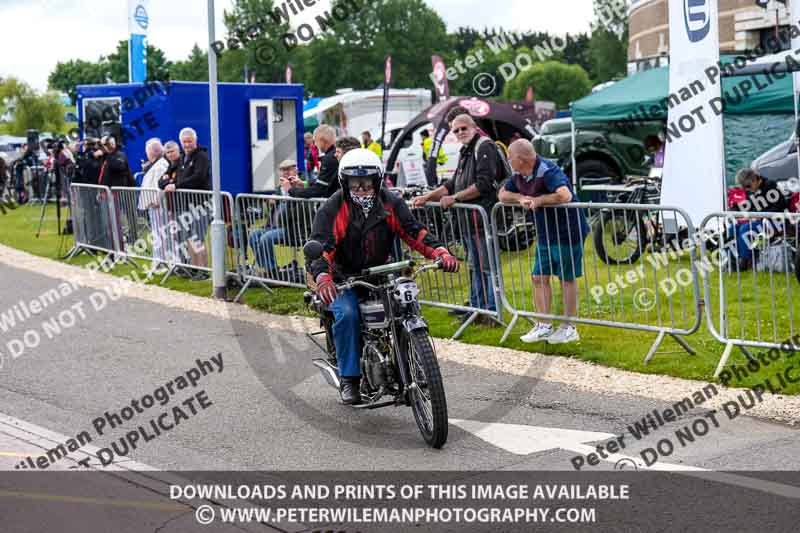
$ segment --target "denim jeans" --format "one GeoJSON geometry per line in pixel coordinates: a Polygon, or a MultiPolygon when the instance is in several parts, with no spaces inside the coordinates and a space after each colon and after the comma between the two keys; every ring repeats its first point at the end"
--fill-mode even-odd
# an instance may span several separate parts
{"type": "Polygon", "coordinates": [[[752,259],[752,249],[750,248],[757,234],[761,231],[763,224],[763,220],[749,220],[749,222],[730,227],[729,235],[735,231],[736,247],[732,250],[737,253],[739,258],[747,260],[752,259]]]}
{"type": "Polygon", "coordinates": [[[359,362],[361,349],[360,326],[360,317],[359,300],[354,290],[347,290],[339,293],[329,308],[334,315],[333,334],[340,377],[360,377],[360,367],[359,362]]]}
{"type": "Polygon", "coordinates": [[[249,238],[250,245],[254,252],[257,264],[262,268],[269,271],[273,271],[277,268],[276,263],[274,245],[282,243],[286,235],[284,228],[260,229],[252,233],[249,238]]]}
{"type": "Polygon", "coordinates": [[[491,274],[491,257],[488,251],[486,239],[483,233],[478,233],[473,235],[465,234],[463,238],[464,245],[467,251],[467,257],[470,273],[470,294],[469,303],[471,307],[496,311],[495,297],[491,274]]]}

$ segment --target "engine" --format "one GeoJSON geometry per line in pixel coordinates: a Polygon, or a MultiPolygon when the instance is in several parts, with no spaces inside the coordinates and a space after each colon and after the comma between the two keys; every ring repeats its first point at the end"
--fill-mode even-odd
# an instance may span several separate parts
{"type": "Polygon", "coordinates": [[[382,387],[385,388],[394,383],[394,379],[389,356],[391,352],[391,348],[389,341],[384,332],[380,333],[377,332],[364,335],[364,345],[362,350],[361,365],[362,377],[373,391],[378,392],[382,387]]]}

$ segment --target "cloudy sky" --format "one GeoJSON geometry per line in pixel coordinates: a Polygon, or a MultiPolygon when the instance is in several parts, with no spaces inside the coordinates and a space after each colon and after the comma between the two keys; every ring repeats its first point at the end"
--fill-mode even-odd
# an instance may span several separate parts
{"type": "MultiPolygon", "coordinates": [[[[0,0],[0,76],[17,76],[39,90],[46,89],[47,77],[57,62],[80,58],[95,60],[114,51],[116,42],[127,38],[127,0],[0,0]]],[[[555,9],[553,0],[426,0],[443,18],[450,30],[464,25],[481,28],[485,26],[525,31],[549,31],[559,33],[587,31],[592,14],[591,0],[562,0],[555,9]]],[[[194,43],[207,42],[206,0],[150,0],[150,43],[162,49],[170,61],[185,59],[194,43]]],[[[330,0],[318,0],[317,5],[292,20],[298,24],[329,7],[330,0]]],[[[233,0],[216,0],[217,35],[225,32],[222,17],[223,10],[231,6],[233,0]]],[[[285,0],[276,0],[275,4],[279,5],[285,0]]]]}

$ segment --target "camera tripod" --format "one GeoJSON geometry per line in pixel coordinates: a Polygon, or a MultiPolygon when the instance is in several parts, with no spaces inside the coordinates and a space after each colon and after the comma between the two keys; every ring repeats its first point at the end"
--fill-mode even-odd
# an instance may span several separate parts
{"type": "MultiPolygon", "coordinates": [[[[57,234],[60,236],[59,243],[58,255],[61,256],[64,249],[65,239],[67,233],[62,231],[61,204],[62,178],[60,170],[56,169],[52,172],[55,174],[55,196],[56,206],[57,234]]],[[[38,228],[36,234],[36,238],[39,238],[44,220],[47,208],[51,185],[51,179],[47,179],[46,184],[38,228]]]]}

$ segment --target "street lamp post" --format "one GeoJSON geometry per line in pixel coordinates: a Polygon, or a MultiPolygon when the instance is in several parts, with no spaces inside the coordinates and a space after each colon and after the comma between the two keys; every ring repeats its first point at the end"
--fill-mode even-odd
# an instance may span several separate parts
{"type": "Polygon", "coordinates": [[[215,17],[214,0],[208,0],[208,31],[209,35],[208,60],[210,116],[212,176],[214,217],[211,227],[213,296],[217,299],[226,299],[225,264],[225,227],[222,217],[222,208],[218,115],[217,80],[217,58],[215,50],[211,47],[211,43],[215,42],[215,17]]]}

